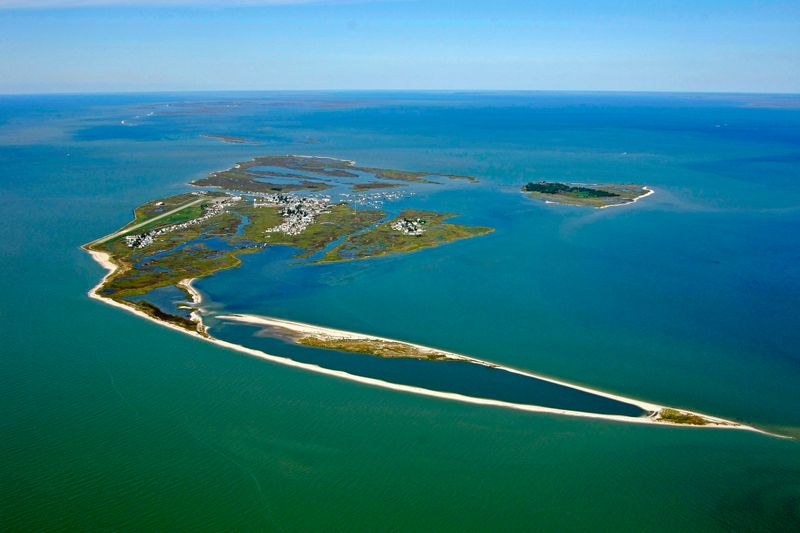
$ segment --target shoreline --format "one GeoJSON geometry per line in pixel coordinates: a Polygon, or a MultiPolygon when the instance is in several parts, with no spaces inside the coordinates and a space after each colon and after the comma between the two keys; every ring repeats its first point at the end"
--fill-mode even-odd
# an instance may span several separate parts
{"type": "Polygon", "coordinates": [[[191,303],[195,305],[202,303],[202,297],[200,293],[194,288],[192,284],[197,278],[189,278],[178,282],[177,286],[187,292],[191,299],[191,303]]]}
{"type": "Polygon", "coordinates": [[[403,341],[354,332],[330,328],[271,317],[243,314],[217,315],[215,318],[222,320],[231,320],[250,324],[276,327],[310,335],[322,335],[332,338],[368,340],[377,340],[387,342],[399,342],[429,353],[439,353],[450,359],[478,363],[482,361],[462,355],[447,351],[403,341]]]}
{"type": "MultiPolygon", "coordinates": [[[[133,307],[102,296],[96,292],[105,282],[119,267],[110,260],[110,256],[106,253],[88,249],[81,247],[88,252],[95,261],[108,271],[98,284],[91,288],[86,294],[92,299],[97,300],[114,307],[119,308],[160,325],[205,340],[210,340],[197,332],[191,331],[173,324],[156,319],[133,307]]],[[[201,326],[202,321],[198,315],[201,326]]]]}
{"type": "MultiPolygon", "coordinates": [[[[663,425],[686,426],[665,420],[655,419],[653,415],[664,409],[677,409],[687,414],[700,416],[708,421],[707,425],[691,427],[711,427],[750,430],[770,434],[757,428],[700,412],[677,408],[628,397],[561,380],[533,372],[519,369],[439,349],[394,339],[330,328],[276,318],[245,314],[216,315],[219,320],[230,320],[248,324],[282,328],[308,335],[322,335],[334,338],[348,338],[403,343],[423,351],[439,353],[450,359],[472,363],[544,381],[590,394],[635,406],[651,414],[644,417],[630,417],[622,415],[609,415],[594,413],[571,411],[572,416],[593,415],[600,418],[612,417],[616,420],[633,421],[646,420],[654,424],[663,425]]],[[[568,410],[535,406],[550,412],[566,414],[568,410]]],[[[530,405],[498,401],[515,405],[530,405]]]]}
{"type": "MultiPolygon", "coordinates": [[[[200,198],[177,207],[169,211],[147,219],[140,223],[124,227],[121,229],[112,233],[99,238],[80,247],[94,256],[95,253],[104,253],[102,252],[95,252],[86,247],[96,244],[101,244],[119,236],[126,234],[166,217],[190,207],[205,201],[205,198],[200,198]]],[[[106,261],[110,263],[109,259],[106,257],[106,261]]],[[[102,265],[106,268],[109,268],[105,265],[102,265]]]]}
{"type": "MultiPolygon", "coordinates": [[[[135,308],[102,296],[96,292],[119,267],[110,260],[110,254],[82,247],[97,263],[108,271],[100,281],[86,293],[89,297],[125,311],[160,325],[225,348],[278,364],[381,388],[470,404],[508,408],[522,411],[639,424],[646,424],[662,426],[699,428],[736,429],[750,431],[774,437],[787,438],[758,428],[686,410],[682,411],[704,417],[713,422],[706,425],[687,425],[656,419],[652,416],[638,417],[576,411],[474,397],[456,393],[436,391],[419,387],[394,383],[378,379],[361,376],[297,361],[226,341],[159,320],[135,308]]],[[[435,350],[453,355],[457,359],[473,362],[584,391],[638,406],[663,407],[659,405],[615,395],[519,370],[440,350],[435,350]]],[[[198,303],[202,301],[200,293],[191,284],[194,280],[188,279],[181,282],[191,293],[192,299],[198,298],[198,303]]],[[[286,322],[295,326],[323,330],[328,328],[301,323],[267,318],[273,322],[286,322]]],[[[199,314],[196,310],[196,319],[203,330],[207,331],[199,314]]],[[[362,334],[352,333],[369,338],[379,338],[362,334]]],[[[331,330],[340,333],[351,334],[341,330],[331,330]]]]}
{"type": "MultiPolygon", "coordinates": [[[[592,209],[602,209],[614,207],[620,207],[632,205],[641,199],[645,198],[655,193],[655,189],[648,186],[642,186],[642,188],[645,192],[627,202],[596,206],[556,201],[541,197],[534,197],[526,194],[529,198],[540,199],[546,204],[557,205],[562,205],[580,207],[588,207],[592,209]]],[[[578,183],[577,185],[586,185],[578,183]]],[[[594,185],[593,183],[588,185],[594,185]]]]}
{"type": "Polygon", "coordinates": [[[299,154],[288,154],[288,157],[294,157],[308,159],[324,159],[346,163],[349,166],[355,166],[356,162],[355,160],[350,160],[337,158],[333,157],[323,156],[305,155],[299,154]]]}
{"type": "Polygon", "coordinates": [[[635,203],[639,200],[655,193],[655,190],[647,186],[642,186],[643,190],[648,191],[643,194],[638,196],[631,201],[619,204],[613,204],[597,207],[600,209],[630,205],[635,203]]]}

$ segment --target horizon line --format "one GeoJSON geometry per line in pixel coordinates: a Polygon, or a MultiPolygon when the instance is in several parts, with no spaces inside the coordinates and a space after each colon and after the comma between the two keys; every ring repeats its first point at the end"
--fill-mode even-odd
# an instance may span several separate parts
{"type": "Polygon", "coordinates": [[[375,89],[366,88],[362,89],[181,89],[105,91],[99,90],[75,91],[50,91],[8,92],[0,91],[0,97],[15,96],[86,96],[90,95],[105,96],[127,95],[196,94],[243,93],[317,93],[321,94],[364,93],[451,93],[455,94],[486,93],[500,94],[505,93],[557,93],[590,94],[641,94],[710,95],[739,96],[800,96],[800,91],[795,92],[787,91],[745,91],[723,90],[698,90],[694,91],[680,90],[636,90],[614,89],[457,89],[375,89]]]}

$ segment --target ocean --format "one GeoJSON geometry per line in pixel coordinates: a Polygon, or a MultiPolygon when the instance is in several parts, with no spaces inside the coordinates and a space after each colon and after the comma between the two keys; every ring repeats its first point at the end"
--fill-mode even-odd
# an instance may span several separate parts
{"type": "MultiPolygon", "coordinates": [[[[1,463],[0,520],[5,530],[344,530],[349,531],[591,529],[631,531],[792,530],[800,527],[800,216],[800,96],[576,93],[311,93],[0,96],[0,201],[4,229],[0,238],[1,463]],[[245,256],[242,266],[194,283],[215,312],[261,314],[428,345],[638,399],[700,411],[795,437],[782,439],[741,431],[646,426],[514,411],[407,394],[277,365],[203,342],[88,298],[86,293],[105,273],[79,246],[129,222],[133,208],[145,201],[190,190],[187,182],[251,157],[274,154],[305,154],[356,160],[359,165],[477,176],[481,181],[425,188],[385,209],[412,207],[457,213],[452,222],[495,227],[494,233],[408,254],[324,265],[305,264],[280,247],[245,256]],[[521,184],[541,180],[598,183],[642,183],[656,192],[633,205],[600,210],[545,204],[519,194],[521,184]],[[254,142],[234,145],[202,135],[238,135],[254,142]]],[[[428,372],[422,362],[404,362],[403,379],[445,388],[456,383],[482,390],[487,383],[458,371],[428,372]]],[[[279,355],[325,357],[233,327],[219,333],[279,355]]],[[[358,364],[381,373],[399,362],[368,359],[358,364]]],[[[494,386],[513,396],[514,383],[494,386]]]]}

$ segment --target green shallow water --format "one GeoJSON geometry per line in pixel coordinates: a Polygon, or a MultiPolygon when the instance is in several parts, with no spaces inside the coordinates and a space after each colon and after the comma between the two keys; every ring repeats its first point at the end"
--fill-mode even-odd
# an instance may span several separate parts
{"type": "Polygon", "coordinates": [[[800,449],[797,442],[742,432],[651,427],[516,412],[409,395],[299,371],[218,348],[89,299],[85,293],[105,273],[78,246],[127,222],[132,207],[156,196],[182,191],[186,181],[260,152],[309,152],[364,159],[364,163],[479,174],[491,182],[479,194],[449,196],[465,223],[494,225],[493,255],[479,239],[411,256],[318,268],[284,268],[249,256],[242,271],[284,281],[247,287],[228,271],[196,285],[228,310],[245,310],[430,344],[621,393],[792,431],[799,425],[796,297],[798,204],[796,113],[770,110],[747,113],[727,101],[698,110],[682,100],[621,102],[553,95],[539,111],[508,109],[503,102],[412,102],[406,111],[396,103],[325,112],[255,111],[214,119],[215,133],[259,133],[266,123],[284,125],[266,146],[241,147],[198,138],[209,126],[209,114],[165,118],[134,133],[115,126],[141,101],[164,101],[179,95],[0,101],[0,203],[4,226],[0,258],[0,366],[0,522],[5,530],[189,530],[364,531],[542,529],[647,531],[794,530],[800,525],[800,449]],[[529,175],[566,176],[589,173],[651,183],[659,190],[653,202],[605,216],[579,211],[555,212],[513,196],[513,184],[529,175]],[[706,131],[700,118],[740,127],[726,134],[706,131]],[[598,107],[576,119],[576,98],[598,107]],[[637,152],[636,162],[620,163],[620,151],[637,152]],[[301,143],[312,131],[322,146],[301,143]],[[426,307],[427,320],[409,311],[426,307]]]}

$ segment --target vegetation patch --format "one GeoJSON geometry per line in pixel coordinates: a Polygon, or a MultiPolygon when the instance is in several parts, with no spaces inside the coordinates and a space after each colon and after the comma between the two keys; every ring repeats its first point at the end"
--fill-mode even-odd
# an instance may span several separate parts
{"type": "Polygon", "coordinates": [[[664,408],[659,413],[659,418],[664,421],[678,424],[695,425],[707,425],[709,422],[701,416],[696,415],[669,408],[664,408]]]}
{"type": "Polygon", "coordinates": [[[327,252],[319,262],[325,262],[361,259],[397,253],[407,253],[430,247],[437,246],[457,240],[486,234],[492,232],[493,228],[452,224],[443,221],[456,215],[419,210],[405,210],[398,217],[380,224],[369,230],[346,237],[342,242],[327,252]],[[405,220],[420,221],[418,226],[426,228],[422,234],[407,234],[392,227],[405,220]]]}
{"type": "Polygon", "coordinates": [[[235,191],[262,193],[284,193],[302,190],[321,191],[331,187],[326,184],[318,181],[306,180],[301,180],[296,183],[273,183],[260,181],[260,175],[235,169],[212,173],[207,177],[193,181],[192,184],[197,186],[214,187],[235,191]]]}
{"type": "MultiPolygon", "coordinates": [[[[198,193],[191,193],[191,192],[172,196],[165,198],[148,202],[138,207],[134,210],[134,220],[124,226],[122,229],[141,223],[199,199],[198,193]]],[[[195,218],[201,215],[204,208],[204,203],[198,203],[160,220],[161,224],[166,225],[176,223],[195,218]]],[[[221,196],[225,196],[225,193],[207,193],[208,201],[221,196]]]]}
{"type": "Polygon", "coordinates": [[[609,191],[579,186],[570,186],[562,183],[554,182],[540,182],[536,183],[530,182],[524,186],[524,190],[528,192],[537,192],[547,194],[557,194],[582,198],[615,197],[620,195],[609,191]]]}
{"type": "Polygon", "coordinates": [[[422,349],[406,343],[395,341],[386,341],[378,339],[342,338],[308,336],[297,339],[298,343],[307,346],[369,355],[384,358],[408,358],[432,360],[443,360],[450,359],[443,352],[422,349]]]}
{"type": "Polygon", "coordinates": [[[344,204],[334,204],[325,212],[320,215],[315,222],[298,235],[290,235],[278,232],[268,233],[267,229],[277,226],[282,220],[279,207],[261,207],[243,206],[236,211],[250,219],[241,234],[230,238],[228,242],[237,246],[242,244],[271,245],[285,245],[303,249],[297,257],[307,257],[321,250],[343,236],[363,230],[378,222],[385,216],[384,212],[377,210],[354,209],[344,204]]]}
{"type": "Polygon", "coordinates": [[[405,186],[404,184],[387,182],[372,182],[368,183],[358,183],[353,185],[353,190],[358,191],[365,191],[377,189],[392,188],[396,188],[405,186]]]}
{"type": "Polygon", "coordinates": [[[167,313],[149,302],[143,301],[132,302],[132,305],[149,316],[165,322],[167,322],[189,330],[196,331],[204,335],[207,335],[203,329],[199,328],[197,323],[188,318],[167,313]]]}

